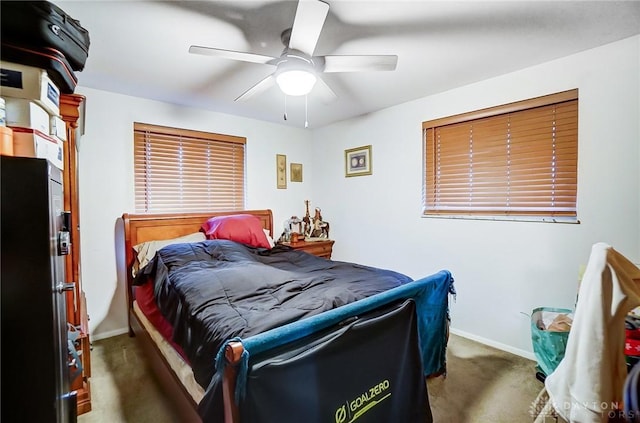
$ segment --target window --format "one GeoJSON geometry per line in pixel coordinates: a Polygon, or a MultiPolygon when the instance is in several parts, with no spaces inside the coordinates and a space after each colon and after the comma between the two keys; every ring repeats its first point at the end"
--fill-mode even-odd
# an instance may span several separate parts
{"type": "Polygon", "coordinates": [[[560,93],[423,123],[424,151],[424,215],[478,216],[482,215],[501,216],[576,217],[578,122],[578,90],[572,90],[560,93]]]}
{"type": "Polygon", "coordinates": [[[245,151],[245,138],[138,123],[134,123],[134,163],[135,185],[135,207],[137,212],[147,213],[212,211],[217,210],[236,210],[244,208],[245,151]]]}

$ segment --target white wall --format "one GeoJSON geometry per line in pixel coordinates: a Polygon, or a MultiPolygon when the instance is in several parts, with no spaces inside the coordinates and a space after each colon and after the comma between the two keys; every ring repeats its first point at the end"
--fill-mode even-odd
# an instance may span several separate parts
{"type": "Polygon", "coordinates": [[[334,258],[394,269],[418,279],[443,268],[453,271],[459,296],[451,306],[454,331],[527,356],[531,356],[529,317],[522,315],[538,305],[571,307],[575,300],[579,267],[586,264],[592,243],[605,240],[636,263],[640,262],[640,37],[635,37],[528,69],[422,99],[311,131],[301,130],[238,117],[190,109],[80,87],[79,92],[87,96],[87,124],[80,151],[80,182],[82,234],[82,272],[94,340],[126,330],[126,308],[123,282],[118,282],[115,247],[116,221],[124,212],[133,212],[132,125],[134,121],[247,136],[247,208],[273,208],[276,228],[291,214],[303,214],[305,198],[323,209],[323,217],[331,223],[331,237],[335,239],[334,258]],[[574,88],[579,88],[579,163],[578,214],[581,224],[572,224],[434,219],[421,218],[422,151],[421,122],[428,120],[574,88]],[[369,144],[373,145],[373,176],[344,178],[344,149],[369,144]],[[286,154],[289,162],[304,163],[304,183],[289,183],[288,190],[275,189],[275,157],[277,153],[286,154]]]}
{"type": "Polygon", "coordinates": [[[273,209],[276,238],[280,235],[283,221],[293,213],[302,214],[304,210],[304,200],[310,196],[310,186],[313,175],[311,133],[307,131],[245,118],[181,107],[148,100],[80,87],[77,92],[87,97],[85,136],[80,139],[79,160],[82,283],[86,294],[93,340],[122,333],[127,329],[127,312],[124,275],[117,275],[116,260],[122,260],[122,251],[116,252],[116,244],[121,241],[122,227],[116,224],[122,213],[134,213],[133,168],[133,121],[247,137],[246,160],[247,194],[246,209],[273,209]],[[303,183],[288,183],[288,190],[276,190],[275,154],[286,154],[288,162],[302,163],[304,174],[303,183]]]}
{"type": "Polygon", "coordinates": [[[455,331],[526,356],[531,356],[529,318],[523,314],[540,305],[572,307],[576,298],[579,268],[587,262],[592,243],[606,241],[637,264],[640,260],[640,36],[628,39],[538,66],[404,104],[362,117],[345,121],[314,131],[313,156],[317,168],[313,184],[313,201],[323,208],[323,215],[331,224],[331,236],[336,239],[333,258],[391,268],[419,278],[441,269],[452,270],[459,296],[452,306],[452,326],[455,331]],[[562,91],[579,88],[579,121],[578,224],[566,224],[421,218],[422,147],[420,122],[562,91]],[[344,178],[344,149],[372,144],[373,176],[344,178]]]}

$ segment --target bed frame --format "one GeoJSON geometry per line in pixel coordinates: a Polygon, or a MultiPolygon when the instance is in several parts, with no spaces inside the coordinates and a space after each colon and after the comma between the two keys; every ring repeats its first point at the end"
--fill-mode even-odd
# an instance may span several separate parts
{"type": "MultiPolygon", "coordinates": [[[[201,226],[208,218],[241,213],[255,215],[260,219],[264,227],[273,237],[273,219],[271,210],[243,210],[236,211],[182,214],[182,213],[146,215],[138,214],[124,214],[122,218],[124,227],[124,246],[126,257],[122,271],[126,274],[129,329],[130,336],[136,337],[148,358],[149,363],[155,375],[179,414],[181,422],[189,422],[203,423],[198,412],[198,405],[173,371],[162,353],[149,334],[133,309],[135,287],[133,285],[132,269],[136,256],[133,247],[141,242],[176,238],[199,231],[201,226]]],[[[226,360],[222,380],[222,391],[225,423],[239,423],[240,415],[235,399],[236,378],[244,348],[241,342],[230,342],[225,346],[224,355],[226,360]]]]}
{"type": "MultiPolygon", "coordinates": [[[[134,293],[133,278],[131,270],[135,259],[135,252],[132,247],[144,241],[170,239],[198,232],[201,226],[210,217],[237,214],[249,214],[257,216],[273,238],[273,219],[271,210],[243,210],[237,211],[199,213],[145,214],[124,214],[122,218],[124,226],[125,262],[125,270],[127,287],[126,291],[128,307],[129,334],[136,337],[149,359],[150,364],[156,376],[169,397],[173,400],[182,422],[191,422],[202,423],[201,419],[197,412],[197,405],[191,396],[170,368],[166,360],[139,320],[133,309],[134,293]]],[[[223,384],[223,390],[225,413],[225,422],[232,423],[238,421],[238,412],[235,403],[232,399],[235,388],[235,366],[226,366],[223,384]]],[[[241,343],[232,343],[227,349],[227,359],[229,363],[238,363],[243,350],[241,343]]]]}

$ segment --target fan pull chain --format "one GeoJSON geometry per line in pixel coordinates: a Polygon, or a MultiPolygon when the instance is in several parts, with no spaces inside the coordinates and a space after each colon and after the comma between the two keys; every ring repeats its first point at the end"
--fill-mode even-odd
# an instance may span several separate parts
{"type": "Polygon", "coordinates": [[[308,103],[307,101],[308,97],[309,96],[305,95],[305,128],[308,128],[308,103]]]}
{"type": "Polygon", "coordinates": [[[287,96],[285,93],[284,98],[284,115],[283,117],[286,122],[287,118],[287,96]]]}

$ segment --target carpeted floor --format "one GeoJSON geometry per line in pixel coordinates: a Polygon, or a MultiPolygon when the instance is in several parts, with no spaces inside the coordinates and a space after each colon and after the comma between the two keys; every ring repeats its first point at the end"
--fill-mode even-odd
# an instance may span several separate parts
{"type": "MultiPolygon", "coordinates": [[[[448,357],[448,373],[446,378],[441,377],[429,380],[428,387],[434,422],[439,423],[510,423],[531,422],[530,407],[543,385],[535,377],[535,362],[453,335],[449,339],[448,357]]],[[[126,334],[98,341],[93,344],[91,377],[92,411],[78,417],[78,423],[110,422],[155,423],[172,423],[181,421],[172,409],[169,401],[163,394],[145,363],[143,354],[135,340],[126,334]]]]}

